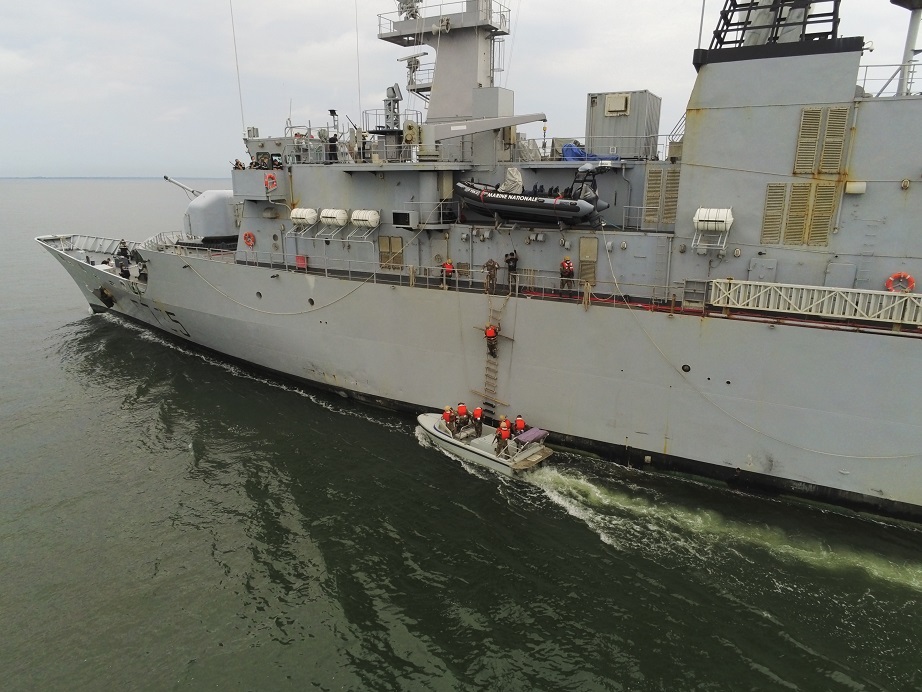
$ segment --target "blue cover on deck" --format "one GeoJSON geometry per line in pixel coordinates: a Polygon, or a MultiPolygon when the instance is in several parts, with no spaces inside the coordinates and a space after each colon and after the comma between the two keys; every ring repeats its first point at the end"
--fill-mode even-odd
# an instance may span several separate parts
{"type": "Polygon", "coordinates": [[[587,153],[584,149],[572,143],[564,144],[562,150],[563,159],[569,161],[598,161],[603,160],[614,161],[621,160],[619,155],[601,156],[587,153]]]}

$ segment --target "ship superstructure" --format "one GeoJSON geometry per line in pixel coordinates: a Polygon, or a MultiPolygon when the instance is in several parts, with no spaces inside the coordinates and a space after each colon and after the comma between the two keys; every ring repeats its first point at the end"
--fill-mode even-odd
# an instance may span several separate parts
{"type": "Polygon", "coordinates": [[[534,142],[516,128],[546,119],[544,114],[515,115],[513,93],[494,84],[511,13],[500,1],[467,0],[430,6],[410,0],[379,20],[379,38],[402,47],[409,91],[429,101],[426,114],[403,110],[403,88],[393,85],[382,108],[343,128],[334,110],[325,126],[287,124],[281,136],[264,138],[252,127],[244,141],[253,162],[232,172],[233,190],[200,194],[189,206],[182,232],[127,245],[121,271],[98,264],[118,250],[118,240],[51,235],[39,239],[70,272],[94,309],[111,311],[233,358],[366,401],[410,409],[441,408],[447,395],[477,399],[493,417],[523,409],[560,439],[613,456],[916,518],[922,515],[922,428],[916,396],[922,387],[922,303],[912,278],[922,273],[922,237],[916,231],[922,192],[922,100],[913,81],[912,60],[922,1],[900,0],[910,17],[905,64],[875,71],[862,65],[864,39],[838,36],[840,0],[725,1],[711,44],[693,55],[698,74],[683,122],[667,139],[660,137],[659,98],[649,91],[607,91],[587,95],[585,136],[534,142]],[[495,358],[484,345],[487,324],[499,330],[495,358]],[[561,276],[569,260],[574,276],[561,276]]]}

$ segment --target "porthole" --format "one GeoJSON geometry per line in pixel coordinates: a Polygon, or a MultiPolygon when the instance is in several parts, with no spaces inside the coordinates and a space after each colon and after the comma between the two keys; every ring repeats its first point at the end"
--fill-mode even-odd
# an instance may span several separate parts
{"type": "Polygon", "coordinates": [[[262,297],[262,293],[258,291],[256,293],[256,297],[259,299],[263,298],[262,297]]]}
{"type": "Polygon", "coordinates": [[[308,302],[310,306],[314,306],[315,302],[313,298],[309,298],[308,302]]]}

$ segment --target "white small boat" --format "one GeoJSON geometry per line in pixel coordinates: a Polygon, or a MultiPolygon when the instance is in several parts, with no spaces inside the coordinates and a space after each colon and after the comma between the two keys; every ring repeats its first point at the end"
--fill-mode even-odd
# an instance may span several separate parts
{"type": "Polygon", "coordinates": [[[542,443],[549,432],[536,428],[531,428],[510,439],[506,448],[498,456],[495,452],[496,445],[494,437],[496,428],[483,424],[480,437],[475,437],[474,425],[468,425],[457,433],[450,432],[439,413],[426,413],[418,416],[418,422],[427,438],[440,448],[465,461],[469,461],[509,476],[513,477],[534,469],[554,453],[542,443]]]}

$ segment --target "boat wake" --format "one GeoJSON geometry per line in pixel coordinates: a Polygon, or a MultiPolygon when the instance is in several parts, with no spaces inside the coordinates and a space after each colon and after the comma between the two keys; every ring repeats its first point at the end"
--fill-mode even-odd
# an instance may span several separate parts
{"type": "Polygon", "coordinates": [[[838,515],[805,507],[795,509],[814,516],[813,532],[805,531],[803,517],[786,527],[777,518],[791,510],[781,500],[746,495],[730,489],[716,489],[693,480],[653,476],[643,471],[592,460],[574,453],[557,452],[555,464],[544,466],[517,480],[464,461],[435,446],[418,426],[414,433],[420,444],[460,463],[471,476],[494,482],[510,504],[546,513],[551,503],[585,525],[604,543],[620,553],[640,556],[672,570],[676,564],[713,573],[725,573],[729,562],[760,563],[767,556],[783,563],[793,563],[830,573],[861,569],[873,578],[922,592],[922,560],[898,550],[894,555],[880,552],[880,546],[858,545],[848,536],[857,522],[873,531],[898,532],[917,544],[922,531],[912,526],[882,523],[856,516],[838,515]],[[714,509],[714,497],[694,503],[694,491],[722,494],[727,501],[742,501],[747,509],[742,517],[732,505],[721,511],[714,509]],[[662,487],[665,480],[675,491],[662,487]],[[569,469],[560,462],[574,464],[569,469]]]}
{"type": "MultiPolygon", "coordinates": [[[[842,573],[859,568],[873,578],[922,592],[922,561],[898,539],[891,552],[877,543],[858,544],[850,534],[860,522],[864,533],[886,532],[892,541],[895,531],[910,542],[918,545],[920,531],[913,526],[882,524],[878,527],[860,517],[819,513],[811,508],[801,508],[803,512],[817,514],[812,530],[805,530],[803,518],[788,526],[775,522],[780,501],[767,498],[744,496],[750,511],[740,517],[735,510],[723,511],[712,509],[713,498],[706,504],[690,506],[643,482],[644,472],[620,467],[612,468],[605,477],[591,476],[577,469],[563,469],[559,465],[540,468],[528,476],[529,483],[541,492],[541,496],[583,523],[605,543],[619,552],[638,554],[663,566],[680,564],[708,571],[721,571],[728,561],[760,562],[767,554],[782,563],[795,563],[822,571],[842,573]]],[[[740,493],[728,489],[721,491],[732,499],[739,499],[740,493]]],[[[684,485],[687,481],[670,479],[676,486],[684,485]]],[[[678,487],[676,495],[682,495],[688,489],[678,487]]]]}

